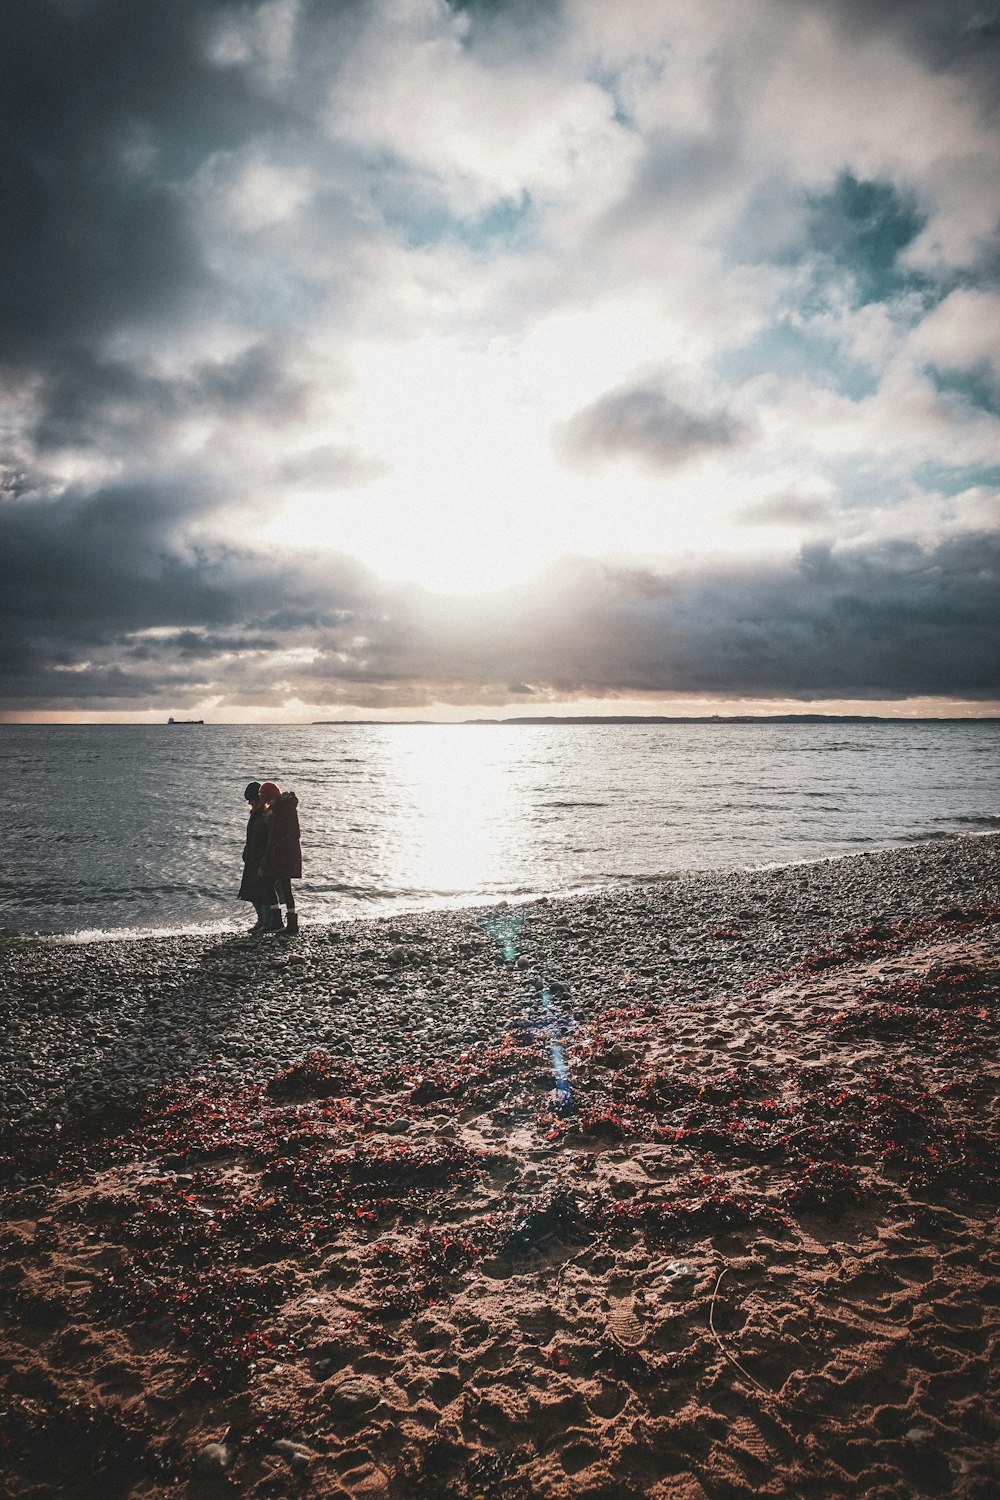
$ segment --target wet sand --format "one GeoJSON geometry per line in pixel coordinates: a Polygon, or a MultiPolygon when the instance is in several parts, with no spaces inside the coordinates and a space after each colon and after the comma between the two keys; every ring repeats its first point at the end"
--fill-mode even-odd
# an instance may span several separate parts
{"type": "Polygon", "coordinates": [[[994,1496],[1000,1485],[996,1358],[1000,1297],[997,1012],[1000,969],[1000,839],[987,836],[780,870],[689,877],[566,900],[305,930],[296,940],[183,938],[91,945],[9,944],[0,956],[5,1055],[0,1232],[0,1474],[10,1496],[360,1496],[400,1500],[781,1496],[994,1496]]]}

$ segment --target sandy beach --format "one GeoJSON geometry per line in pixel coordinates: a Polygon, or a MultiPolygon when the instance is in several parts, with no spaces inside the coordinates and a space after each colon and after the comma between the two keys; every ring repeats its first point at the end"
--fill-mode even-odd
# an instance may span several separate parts
{"type": "Polygon", "coordinates": [[[381,1500],[719,1500],[742,1496],[994,1496],[1000,1486],[997,1336],[1000,1323],[998,1040],[1000,837],[986,835],[773,870],[687,876],[560,900],[316,927],[294,939],[193,936],[87,945],[5,939],[0,958],[4,1052],[0,1154],[0,1488],[12,1497],[321,1496],[381,1500]]]}

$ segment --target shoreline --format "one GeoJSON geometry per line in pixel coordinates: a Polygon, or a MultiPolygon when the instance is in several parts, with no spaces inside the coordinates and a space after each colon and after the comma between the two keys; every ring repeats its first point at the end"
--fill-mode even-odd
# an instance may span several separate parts
{"type": "Polygon", "coordinates": [[[5,1045],[0,1244],[0,1453],[14,1500],[117,1494],[141,1500],[220,1493],[392,1500],[714,1500],[718,1496],[988,1496],[996,1492],[998,1322],[1000,834],[981,834],[768,869],[709,872],[573,895],[304,927],[298,939],[179,936],[91,943],[12,942],[0,978],[5,1045]]]}
{"type": "MultiPolygon", "coordinates": [[[[991,821],[988,827],[922,834],[908,840],[797,858],[727,866],[693,866],[651,874],[614,877],[566,889],[551,888],[485,896],[468,893],[429,896],[411,905],[387,905],[376,912],[365,908],[335,916],[322,916],[311,920],[310,929],[314,932],[359,921],[376,923],[439,915],[461,916],[507,906],[518,907],[540,902],[573,902],[601,895],[622,895],[628,891],[698,879],[722,880],[844,862],[889,854],[923,850],[967,840],[1000,838],[1000,832],[991,821]]],[[[246,924],[234,918],[219,918],[203,926],[140,926],[133,928],[80,928],[56,931],[18,928],[0,924],[0,942],[33,941],[46,944],[89,945],[103,943],[234,937],[245,931],[246,924]]],[[[308,890],[299,894],[308,909],[308,890]]]]}
{"type": "MultiPolygon", "coordinates": [[[[22,1032],[27,1075],[41,1091],[86,1057],[82,1095],[79,1070],[61,1123],[98,1095],[110,1069],[116,1098],[135,1073],[141,1089],[216,1062],[210,1045],[238,1025],[240,1051],[226,1062],[232,1075],[293,1062],[295,1050],[324,1045],[333,1021],[337,1038],[349,1037],[356,1023],[379,1010],[385,992],[426,1014],[426,1023],[452,1018],[439,999],[448,986],[479,986],[482,1006],[493,1002],[492,1035],[535,1014],[546,978],[570,994],[574,1011],[582,1020],[603,1000],[603,968],[620,969],[621,938],[632,945],[632,962],[658,966],[661,984],[684,982],[691,998],[733,993],[762,974],[789,968],[795,956],[836,940],[836,927],[861,927],[889,915],[905,919],[968,903],[974,886],[978,901],[1000,904],[1000,832],[768,867],[682,872],[653,882],[596,888],[586,893],[345,919],[310,927],[304,914],[299,938],[248,938],[245,929],[91,941],[16,940],[6,950],[14,970],[9,981],[0,976],[0,1030],[8,1037],[22,1032]],[[72,1003],[56,1012],[64,1037],[48,1080],[37,1079],[34,1038],[40,1038],[41,1056],[51,1055],[45,996],[67,986],[72,1003]],[[506,910],[526,924],[513,970],[484,926],[506,910]],[[4,1016],[19,983],[39,992],[33,1010],[4,1016]],[[175,1065],[165,1055],[176,1020],[190,1045],[175,1065]],[[142,1040],[150,1022],[149,1042],[109,1058],[108,1043],[142,1040]],[[208,1024],[201,1034],[192,1031],[191,999],[201,1002],[208,1024]],[[299,1030],[290,1032],[284,1007],[294,993],[299,1030]],[[739,928],[739,939],[700,940],[702,934],[739,928]],[[175,1016],[176,974],[185,974],[180,1013],[175,1016]],[[237,987],[245,999],[246,1015],[228,1003],[237,987]],[[101,1023],[89,1031],[84,1023],[91,1001],[101,1023]],[[409,946],[407,957],[390,963],[388,953],[409,946]]],[[[407,1027],[399,1020],[389,1061],[406,1052],[407,1027]]],[[[7,1088],[17,1088],[18,1058],[7,1058],[7,1088]]],[[[0,1088],[0,1131],[13,1118],[0,1088]]]]}

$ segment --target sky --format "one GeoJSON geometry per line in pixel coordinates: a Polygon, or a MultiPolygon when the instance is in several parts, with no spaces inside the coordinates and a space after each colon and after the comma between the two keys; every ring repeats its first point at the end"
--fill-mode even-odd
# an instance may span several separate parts
{"type": "Polygon", "coordinates": [[[33,721],[408,719],[554,714],[861,712],[910,716],[1000,713],[1000,3],[967,0],[426,0],[7,0],[0,72],[0,570],[0,720],[33,721]]]}

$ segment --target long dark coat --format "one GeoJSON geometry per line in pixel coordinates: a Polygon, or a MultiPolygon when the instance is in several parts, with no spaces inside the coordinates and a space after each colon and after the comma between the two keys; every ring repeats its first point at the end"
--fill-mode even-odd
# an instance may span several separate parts
{"type": "Polygon", "coordinates": [[[242,855],[244,868],[238,898],[258,904],[265,903],[270,904],[272,897],[271,886],[257,874],[266,851],[267,837],[266,810],[261,806],[252,809],[248,818],[246,841],[242,855]]]}
{"type": "Polygon", "coordinates": [[[294,792],[286,792],[281,794],[269,813],[267,819],[267,842],[263,858],[263,873],[265,878],[301,878],[302,862],[299,823],[297,813],[297,798],[294,792]]]}

